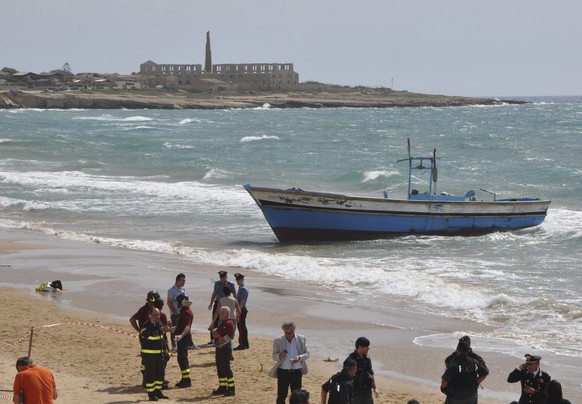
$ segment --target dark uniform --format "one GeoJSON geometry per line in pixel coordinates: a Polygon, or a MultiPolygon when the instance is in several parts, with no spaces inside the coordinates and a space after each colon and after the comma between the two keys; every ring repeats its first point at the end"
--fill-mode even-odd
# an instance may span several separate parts
{"type": "Polygon", "coordinates": [[[146,390],[151,401],[156,401],[163,396],[162,391],[164,380],[165,363],[164,352],[164,332],[161,324],[154,324],[148,321],[143,324],[140,333],[140,337],[142,361],[144,368],[144,378],[146,390]]]}
{"type": "MultiPolygon", "coordinates": [[[[485,362],[483,358],[479,355],[477,354],[471,349],[467,355],[467,356],[476,360],[484,367],[487,367],[485,362]]],[[[445,359],[445,366],[448,367],[457,354],[457,352],[456,351],[451,354],[445,359]]]]}
{"type": "Polygon", "coordinates": [[[450,362],[448,367],[442,377],[449,385],[441,390],[447,395],[446,404],[473,404],[477,398],[478,378],[489,374],[488,369],[482,365],[479,361],[466,355],[456,355],[450,362]]]}
{"type": "MultiPolygon", "coordinates": [[[[469,350],[466,356],[477,360],[484,368],[488,369],[484,360],[481,356],[475,353],[470,346],[471,341],[469,336],[464,336],[458,340],[459,342],[464,341],[469,345],[469,350]]],[[[457,351],[452,352],[445,360],[445,366],[448,368],[453,360],[457,355],[457,351]]],[[[475,400],[474,404],[478,404],[478,389],[477,391],[477,396],[475,400]]]]}
{"type": "MultiPolygon", "coordinates": [[[[155,302],[161,298],[159,294],[156,290],[152,290],[147,293],[146,302],[129,320],[131,325],[136,331],[141,332],[142,325],[149,321],[149,315],[153,307],[155,302]]],[[[145,369],[142,359],[140,370],[143,376],[145,369]]],[[[146,388],[145,387],[145,378],[142,383],[142,387],[146,388]]]]}
{"type": "MultiPolygon", "coordinates": [[[[519,404],[542,404],[546,402],[547,394],[547,387],[551,380],[550,376],[539,368],[533,373],[526,368],[522,369],[516,368],[509,375],[507,381],[510,383],[521,382],[522,389],[522,393],[519,400],[519,404]],[[529,394],[524,391],[524,387],[531,387],[537,391],[533,394],[529,394]]],[[[527,363],[538,363],[541,358],[537,356],[526,355],[527,363]]]]}
{"type": "Polygon", "coordinates": [[[345,369],[334,375],[322,385],[322,389],[328,394],[328,404],[353,404],[354,386],[352,379],[345,369]]]}
{"type": "Polygon", "coordinates": [[[354,403],[373,403],[372,392],[373,383],[374,379],[371,358],[365,354],[361,357],[358,354],[356,350],[347,356],[357,362],[357,370],[353,380],[354,394],[354,403]]]}

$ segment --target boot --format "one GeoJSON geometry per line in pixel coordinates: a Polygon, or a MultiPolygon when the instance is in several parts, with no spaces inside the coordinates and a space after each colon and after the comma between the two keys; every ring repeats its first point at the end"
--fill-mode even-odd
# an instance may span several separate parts
{"type": "Polygon", "coordinates": [[[169,397],[163,394],[164,393],[160,390],[157,390],[155,394],[158,399],[169,399],[169,397]]]}
{"type": "Polygon", "coordinates": [[[191,381],[190,379],[182,378],[175,386],[179,388],[182,388],[191,387],[191,381]]]}
{"type": "Polygon", "coordinates": [[[148,393],[149,402],[150,401],[158,401],[158,398],[154,392],[152,392],[148,393]]]}
{"type": "Polygon", "coordinates": [[[216,389],[212,391],[212,395],[220,395],[225,394],[227,390],[226,386],[221,386],[216,389]]]}
{"type": "Polygon", "coordinates": [[[229,387],[224,394],[224,396],[234,396],[235,394],[235,388],[233,387],[229,387]]]}

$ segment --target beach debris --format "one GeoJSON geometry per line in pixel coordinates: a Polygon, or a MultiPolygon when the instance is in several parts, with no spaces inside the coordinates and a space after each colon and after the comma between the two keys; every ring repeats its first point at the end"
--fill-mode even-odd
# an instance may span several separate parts
{"type": "Polygon", "coordinates": [[[323,360],[323,361],[328,362],[337,362],[338,360],[338,358],[336,358],[329,356],[329,357],[323,360]]]}
{"type": "Polygon", "coordinates": [[[61,281],[59,280],[54,280],[56,281],[49,282],[49,281],[41,283],[38,287],[35,288],[36,291],[47,292],[62,292],[63,287],[61,281]]]}

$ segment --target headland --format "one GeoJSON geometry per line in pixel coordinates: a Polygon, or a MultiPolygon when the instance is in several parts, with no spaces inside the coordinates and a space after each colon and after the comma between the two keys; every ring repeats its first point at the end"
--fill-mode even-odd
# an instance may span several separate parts
{"type": "Polygon", "coordinates": [[[312,85],[305,90],[299,85],[294,91],[259,91],[212,93],[207,92],[201,93],[182,91],[169,91],[164,89],[98,90],[43,91],[35,90],[8,89],[0,92],[0,109],[36,108],[45,109],[173,109],[227,109],[264,107],[279,108],[381,108],[404,107],[452,107],[478,105],[524,104],[523,101],[424,94],[393,90],[385,88],[351,87],[325,85],[322,90],[314,90],[312,85]]]}

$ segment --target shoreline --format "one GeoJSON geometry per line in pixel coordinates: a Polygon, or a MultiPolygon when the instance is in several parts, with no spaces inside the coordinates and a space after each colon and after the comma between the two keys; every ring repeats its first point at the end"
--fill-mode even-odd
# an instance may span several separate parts
{"type": "MultiPolygon", "coordinates": [[[[279,326],[284,320],[296,321],[298,333],[306,335],[312,352],[309,390],[313,397],[318,397],[320,383],[338,370],[338,364],[323,362],[329,356],[343,360],[353,349],[353,343],[358,336],[367,336],[372,342],[370,353],[383,394],[378,403],[402,403],[414,398],[425,404],[441,402],[445,399],[437,387],[444,367],[443,360],[454,349],[458,333],[487,332],[488,327],[455,320],[439,319],[431,320],[386,308],[377,311],[333,301],[333,290],[323,290],[317,285],[308,285],[245,270],[247,285],[252,293],[249,299],[249,333],[258,340],[251,343],[251,350],[243,352],[267,358],[262,362],[268,371],[271,365],[270,352],[272,340],[280,334],[279,326]],[[445,348],[424,346],[415,342],[419,337],[447,338],[445,348]]],[[[225,269],[232,275],[238,268],[200,266],[161,254],[126,250],[95,243],[63,240],[24,230],[1,230],[0,234],[1,286],[28,290],[24,295],[35,295],[26,302],[57,304],[58,310],[73,311],[84,321],[106,317],[102,321],[132,332],[127,320],[141,304],[145,293],[155,284],[163,297],[179,271],[187,274],[186,288],[193,303],[195,342],[200,345],[208,340],[206,328],[210,315],[206,309],[214,280],[219,269],[225,269]],[[65,287],[62,295],[39,294],[33,289],[44,281],[60,279],[65,287]]],[[[498,354],[480,352],[477,338],[474,343],[478,352],[484,355],[492,374],[484,383],[485,390],[480,390],[480,402],[488,404],[506,403],[518,397],[516,386],[507,384],[504,379],[519,360],[498,354]]],[[[262,380],[270,397],[274,397],[275,389],[273,380],[262,380]]]]}
{"type": "Polygon", "coordinates": [[[38,90],[10,90],[0,91],[0,109],[36,108],[45,109],[217,109],[274,108],[383,108],[406,107],[446,107],[482,105],[523,104],[525,101],[412,93],[387,89],[359,88],[342,88],[331,91],[312,92],[303,90],[283,92],[219,93],[195,93],[148,90],[72,90],[60,92],[45,92],[38,90]]]}

